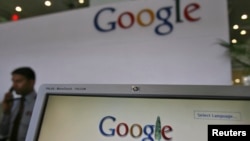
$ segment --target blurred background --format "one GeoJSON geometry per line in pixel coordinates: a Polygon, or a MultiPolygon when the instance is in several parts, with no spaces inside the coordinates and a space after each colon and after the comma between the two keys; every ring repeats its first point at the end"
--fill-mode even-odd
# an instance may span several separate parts
{"type": "MultiPolygon", "coordinates": [[[[241,85],[250,86],[250,20],[249,18],[250,14],[250,10],[249,8],[250,4],[250,0],[228,0],[228,9],[229,29],[230,37],[229,42],[224,46],[235,49],[229,49],[232,53],[232,85],[241,85]]],[[[44,16],[48,14],[53,14],[59,12],[66,12],[70,10],[75,10],[81,8],[86,8],[99,5],[116,2],[124,2],[125,0],[23,0],[25,1],[17,0],[0,0],[0,24],[7,24],[10,22],[18,22],[18,21],[39,16],[44,16]]],[[[136,1],[134,0],[126,0],[128,1],[136,1]]]]}

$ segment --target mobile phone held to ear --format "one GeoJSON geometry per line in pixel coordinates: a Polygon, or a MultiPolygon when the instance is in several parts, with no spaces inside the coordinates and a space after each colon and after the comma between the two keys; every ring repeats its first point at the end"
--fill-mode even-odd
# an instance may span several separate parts
{"type": "MultiPolygon", "coordinates": [[[[8,99],[7,102],[13,102],[13,101],[21,99],[22,98],[14,98],[12,95],[12,98],[8,99]]],[[[12,87],[9,89],[9,93],[13,95],[14,87],[12,87]]]]}
{"type": "Polygon", "coordinates": [[[12,93],[14,91],[14,87],[10,87],[9,92],[10,93],[12,93]]]}

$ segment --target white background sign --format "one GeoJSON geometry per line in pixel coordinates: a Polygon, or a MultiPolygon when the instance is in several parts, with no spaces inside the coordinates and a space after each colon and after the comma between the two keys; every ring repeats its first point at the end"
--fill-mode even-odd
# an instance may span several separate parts
{"type": "Polygon", "coordinates": [[[137,0],[90,0],[90,6],[96,6],[110,3],[118,2],[122,2],[135,1],[139,1],[137,0]]]}
{"type": "MultiPolygon", "coordinates": [[[[217,44],[218,39],[228,40],[228,24],[227,5],[226,0],[180,0],[180,18],[184,21],[181,23],[176,23],[176,0],[145,0],[143,1],[135,1],[124,3],[118,3],[77,10],[24,20],[0,25],[0,75],[1,81],[0,89],[1,97],[9,88],[11,84],[11,77],[10,72],[14,69],[20,66],[31,66],[37,72],[37,79],[36,88],[45,83],[77,83],[100,84],[104,83],[115,84],[180,84],[219,85],[231,85],[231,69],[230,60],[226,50],[217,44]],[[126,11],[133,13],[136,16],[142,9],[150,9],[153,13],[154,20],[150,26],[144,27],[140,26],[137,21],[128,29],[123,29],[116,25],[116,29],[110,32],[101,32],[96,29],[94,25],[94,18],[99,10],[109,7],[116,9],[113,13],[107,11],[101,14],[98,23],[103,27],[108,28],[108,22],[117,21],[120,14],[126,11]],[[173,25],[173,30],[169,35],[160,36],[155,33],[155,28],[162,22],[157,17],[157,11],[164,7],[171,7],[171,16],[168,21],[173,25]],[[193,17],[199,17],[200,20],[193,22],[188,21],[183,14],[185,7],[192,3],[200,4],[200,8],[189,14],[193,17]]],[[[147,13],[140,17],[145,22],[151,19],[147,13]]],[[[128,17],[124,16],[123,21],[125,25],[129,23],[128,17]]],[[[167,16],[164,11],[161,16],[167,16]]]]}

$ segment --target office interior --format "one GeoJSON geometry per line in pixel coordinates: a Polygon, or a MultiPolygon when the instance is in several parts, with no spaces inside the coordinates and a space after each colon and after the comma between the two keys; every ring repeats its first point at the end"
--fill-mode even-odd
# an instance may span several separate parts
{"type": "MultiPolygon", "coordinates": [[[[228,9],[229,37],[228,42],[221,43],[221,47],[226,47],[232,52],[231,61],[231,72],[232,78],[231,86],[250,86],[250,24],[250,12],[249,8],[250,2],[249,0],[239,0],[241,1],[233,0],[227,0],[227,4],[228,9]],[[234,56],[238,54],[240,56],[234,56]],[[234,54],[235,52],[236,49],[236,54],[234,54]],[[240,50],[238,51],[238,47],[240,50]]],[[[59,13],[66,13],[74,10],[78,10],[92,7],[117,3],[125,3],[131,1],[144,1],[142,0],[35,0],[27,0],[23,1],[17,0],[0,0],[0,24],[10,24],[14,22],[18,22],[29,19],[43,17],[59,13]]],[[[0,117],[2,112],[0,111],[0,117]]]]}
{"type": "MultiPolygon", "coordinates": [[[[7,24],[11,22],[18,22],[23,20],[40,16],[46,16],[50,14],[53,14],[61,12],[67,12],[73,10],[98,6],[105,4],[117,3],[124,2],[133,1],[137,0],[101,0],[103,1],[97,0],[35,0],[37,1],[31,0],[27,0],[23,1],[17,0],[0,0],[0,24],[7,24]]],[[[250,43],[250,12],[249,8],[250,2],[249,0],[242,0],[238,1],[234,0],[227,0],[228,6],[229,31],[230,35],[229,34],[230,40],[229,38],[230,43],[228,45],[237,47],[237,46],[247,45],[249,50],[250,43]]],[[[243,63],[236,59],[232,58],[232,85],[242,85],[246,86],[250,85],[250,63],[248,62],[243,63]]]]}

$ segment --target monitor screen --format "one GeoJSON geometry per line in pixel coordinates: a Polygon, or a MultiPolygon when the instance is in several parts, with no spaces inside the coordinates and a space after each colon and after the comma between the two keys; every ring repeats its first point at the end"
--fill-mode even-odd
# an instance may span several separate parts
{"type": "Polygon", "coordinates": [[[38,98],[41,98],[36,103],[28,133],[28,138],[37,141],[66,141],[70,140],[79,141],[87,140],[100,141],[161,141],[181,141],[185,140],[190,141],[208,141],[208,125],[250,125],[250,97],[246,95],[246,89],[239,89],[235,90],[222,87],[214,87],[208,86],[204,87],[196,86],[189,86],[185,87],[179,86],[163,86],[159,87],[151,86],[143,86],[136,92],[119,87],[107,86],[95,88],[94,86],[84,88],[85,92],[76,90],[77,87],[69,86],[73,88],[67,89],[62,85],[64,89],[54,89],[44,90],[39,92],[38,98]]]}
{"type": "Polygon", "coordinates": [[[37,133],[35,137],[37,141],[67,141],[69,140],[80,141],[86,140],[101,141],[157,141],[161,140],[165,141],[169,140],[174,141],[207,141],[208,131],[208,125],[220,124],[231,125],[233,124],[242,125],[250,124],[250,110],[249,112],[250,103],[250,99],[243,99],[220,97],[206,97],[206,98],[197,96],[187,97],[189,96],[180,97],[168,96],[168,93],[161,95],[154,94],[150,95],[110,94],[86,94],[86,93],[78,95],[63,93],[47,93],[38,126],[37,133]]]}

